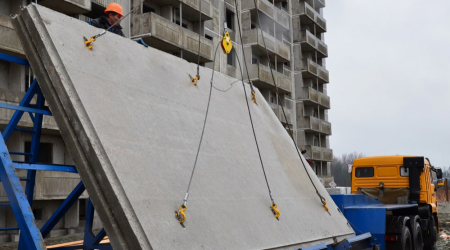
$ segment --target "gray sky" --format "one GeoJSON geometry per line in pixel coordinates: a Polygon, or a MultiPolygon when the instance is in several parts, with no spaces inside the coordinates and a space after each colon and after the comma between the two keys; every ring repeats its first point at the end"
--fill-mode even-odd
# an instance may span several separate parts
{"type": "Polygon", "coordinates": [[[423,155],[430,158],[432,164],[437,167],[450,166],[450,86],[450,0],[419,0],[327,0],[324,14],[327,24],[325,39],[329,52],[327,67],[330,73],[330,82],[328,86],[328,94],[331,99],[331,108],[329,112],[329,119],[332,124],[331,148],[337,156],[355,151],[364,153],[368,156],[404,154],[411,155],[423,155]]]}

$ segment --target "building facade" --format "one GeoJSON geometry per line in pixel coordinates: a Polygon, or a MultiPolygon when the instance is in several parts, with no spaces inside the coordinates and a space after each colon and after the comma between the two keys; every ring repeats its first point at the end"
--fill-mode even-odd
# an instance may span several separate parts
{"type": "MultiPolygon", "coordinates": [[[[237,0],[237,7],[234,0],[146,0],[142,3],[138,0],[37,0],[38,4],[84,21],[100,16],[107,5],[111,2],[116,2],[122,5],[124,12],[128,12],[133,6],[139,5],[136,11],[121,22],[125,36],[134,40],[143,39],[148,45],[193,63],[197,63],[200,37],[200,64],[234,78],[240,79],[243,73],[245,81],[249,77],[253,83],[260,91],[286,129],[293,132],[293,136],[299,147],[307,150],[305,157],[313,162],[312,167],[325,186],[333,179],[330,175],[330,164],[333,155],[328,138],[331,134],[331,124],[328,120],[327,113],[330,108],[330,101],[326,87],[329,82],[329,76],[325,62],[328,52],[324,39],[327,25],[322,13],[326,0],[237,0]],[[219,48],[216,57],[214,53],[226,28],[230,34],[236,53],[224,54],[219,48]],[[239,35],[239,23],[242,31],[242,42],[239,35]],[[284,107],[286,118],[285,118],[280,107],[284,107]],[[242,73],[239,65],[241,61],[242,73]],[[278,86],[278,95],[275,87],[278,86]]],[[[33,208],[38,226],[45,222],[79,182],[79,175],[67,173],[38,172],[33,208]]],[[[28,67],[6,62],[0,60],[0,101],[15,104],[21,100],[33,79],[32,70],[28,67]]],[[[21,7],[36,1],[24,0],[0,0],[0,52],[16,56],[25,57],[24,53],[10,20],[10,15],[18,13],[21,7]]],[[[39,162],[71,165],[72,161],[66,149],[56,124],[52,117],[45,117],[39,162]]],[[[83,225],[88,196],[85,192],[80,199],[54,229],[51,236],[62,235],[75,232],[83,225]]],[[[7,144],[10,150],[25,152],[29,149],[31,133],[16,131],[7,144]]],[[[0,228],[16,226],[15,219],[9,207],[0,206],[0,228]]],[[[18,239],[18,231],[0,231],[0,242],[14,241],[18,239]]],[[[12,110],[0,109],[0,128],[3,129],[13,114],[12,110]]],[[[33,126],[30,118],[25,115],[18,125],[25,128],[33,126]]],[[[4,190],[0,186],[0,203],[8,201],[4,190]]],[[[26,160],[24,156],[14,156],[14,160],[21,161],[26,160]]]]}

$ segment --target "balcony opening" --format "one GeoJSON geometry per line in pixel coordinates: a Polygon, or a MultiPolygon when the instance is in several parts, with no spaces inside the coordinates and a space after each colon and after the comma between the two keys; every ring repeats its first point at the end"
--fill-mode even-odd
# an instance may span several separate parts
{"type": "Polygon", "coordinates": [[[230,53],[228,54],[227,55],[227,64],[231,66],[235,67],[235,62],[234,53],[230,53]]]}
{"type": "Polygon", "coordinates": [[[313,146],[319,147],[319,138],[316,136],[314,136],[313,139],[313,146]]]}
{"type": "MultiPolygon", "coordinates": [[[[181,27],[182,25],[182,27],[187,29],[189,27],[184,23],[182,23],[181,27]]],[[[174,22],[178,25],[180,25],[180,21],[178,20],[177,20],[174,22]]]]}
{"type": "Polygon", "coordinates": [[[205,33],[205,38],[212,41],[213,39],[213,37],[206,34],[205,33]]]}
{"type": "Polygon", "coordinates": [[[143,5],[143,13],[151,13],[149,12],[153,13],[156,13],[155,9],[145,5],[143,5]]]}
{"type": "Polygon", "coordinates": [[[318,114],[316,110],[317,109],[312,109],[312,116],[316,118],[318,118],[318,114]]]}
{"type": "Polygon", "coordinates": [[[281,7],[285,10],[289,9],[288,8],[287,6],[287,2],[281,2],[281,7]]]}
{"type": "Polygon", "coordinates": [[[226,12],[226,18],[227,28],[233,30],[234,30],[234,21],[235,13],[230,10],[227,9],[226,12]]]}
{"type": "Polygon", "coordinates": [[[258,59],[256,57],[252,57],[252,64],[258,64],[258,59]]]}
{"type": "MultiPolygon", "coordinates": [[[[52,154],[53,144],[51,143],[40,143],[39,148],[39,153],[37,162],[41,163],[52,164],[53,162],[52,158],[53,160],[52,154]]],[[[31,149],[31,142],[25,142],[25,151],[26,153],[30,153],[31,149]]],[[[27,155],[25,157],[25,162],[29,162],[31,156],[27,155]]]]}

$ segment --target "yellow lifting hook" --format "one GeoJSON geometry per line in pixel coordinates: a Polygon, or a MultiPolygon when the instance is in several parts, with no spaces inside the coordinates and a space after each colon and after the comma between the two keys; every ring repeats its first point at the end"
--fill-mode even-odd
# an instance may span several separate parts
{"type": "Polygon", "coordinates": [[[273,213],[277,220],[279,220],[280,212],[277,208],[277,204],[275,203],[273,203],[271,207],[271,209],[273,213]]]}
{"type": "Polygon", "coordinates": [[[201,76],[197,75],[193,78],[190,76],[192,83],[196,86],[198,82],[199,79],[200,81],[200,77],[201,76]]]}
{"type": "Polygon", "coordinates": [[[329,210],[327,204],[326,206],[326,201],[323,197],[322,200],[322,202],[325,209],[329,214],[329,210]]]}
{"type": "Polygon", "coordinates": [[[93,42],[95,42],[97,38],[96,36],[91,36],[89,40],[85,37],[83,37],[85,41],[85,46],[90,50],[92,49],[94,45],[93,46],[93,42]]]}
{"type": "Polygon", "coordinates": [[[179,208],[179,212],[177,211],[175,211],[175,217],[179,222],[181,224],[185,222],[186,218],[185,211],[187,210],[187,206],[183,205],[182,204],[179,208]]]}
{"type": "Polygon", "coordinates": [[[255,93],[256,92],[252,91],[252,100],[253,100],[255,104],[257,104],[256,100],[255,93]]]}

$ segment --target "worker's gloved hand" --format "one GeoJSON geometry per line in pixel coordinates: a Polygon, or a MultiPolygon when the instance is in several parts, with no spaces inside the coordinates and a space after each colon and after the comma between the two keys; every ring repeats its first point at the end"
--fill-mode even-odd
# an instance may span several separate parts
{"type": "Polygon", "coordinates": [[[138,43],[146,47],[150,47],[141,39],[140,39],[136,41],[138,43]]]}

